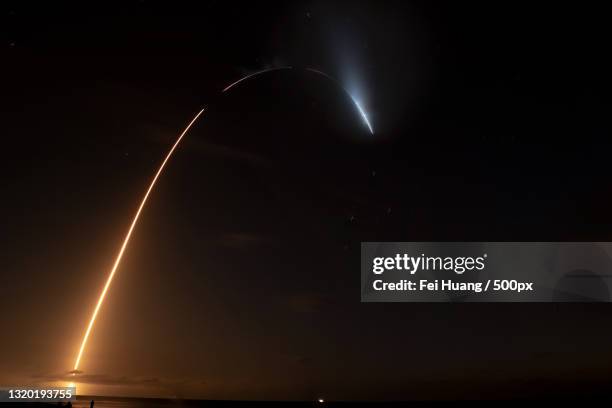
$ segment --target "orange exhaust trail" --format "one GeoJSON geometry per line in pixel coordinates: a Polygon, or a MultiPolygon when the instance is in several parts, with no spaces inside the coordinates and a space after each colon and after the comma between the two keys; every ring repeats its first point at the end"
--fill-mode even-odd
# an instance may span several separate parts
{"type": "Polygon", "coordinates": [[[88,325],[82,340],[80,348],[73,369],[75,375],[79,365],[97,316],[116,272],[121,261],[134,229],[147,200],[166,164],[183,138],[192,126],[206,109],[206,107],[197,113],[185,128],[167,154],[154,176],[145,194],[141,201],[122,244],[99,298],[88,325]]]}
{"type": "MultiPolygon", "coordinates": [[[[185,128],[168,152],[154,176],[144,196],[141,201],[122,244],[91,317],[83,337],[77,357],[73,369],[70,373],[74,376],[79,373],[78,368],[96,319],[111,284],[113,278],[120,264],[125,251],[137,222],[150,194],[163,170],[176,148],[192,126],[205,111],[206,107],[198,112],[185,128]]],[[[283,67],[268,68],[245,76],[230,84],[223,89],[221,93],[225,93],[237,85],[249,79],[272,71],[293,69],[289,66],[281,66],[283,67]]],[[[321,71],[310,68],[305,69],[324,76],[338,84],[353,100],[369,129],[372,134],[374,133],[365,113],[357,102],[342,86],[338,80],[321,71]]]]}
{"type": "MultiPolygon", "coordinates": [[[[107,292],[120,263],[133,231],[139,218],[140,214],[146,203],[150,193],[154,187],[157,180],[174,151],[190,128],[207,108],[205,107],[195,115],[195,116],[180,135],[165,157],[152,180],[137,210],[119,251],[91,317],[84,335],[81,344],[72,372],[73,377],[77,374],[79,365],[97,316],[102,305],[107,292]]],[[[240,83],[248,79],[268,72],[283,69],[291,69],[291,66],[265,69],[245,76],[225,87],[220,93],[224,93],[240,83]]]]}

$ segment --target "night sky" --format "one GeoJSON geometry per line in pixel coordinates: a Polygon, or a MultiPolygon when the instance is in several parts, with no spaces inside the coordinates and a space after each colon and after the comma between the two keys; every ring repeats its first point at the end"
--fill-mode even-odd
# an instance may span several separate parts
{"type": "Polygon", "coordinates": [[[179,147],[148,203],[101,312],[83,359],[81,393],[225,399],[434,399],[564,395],[603,392],[612,379],[610,304],[360,304],[360,241],[612,241],[611,74],[609,12],[596,6],[418,2],[200,2],[196,5],[143,2],[38,3],[8,1],[0,5],[1,123],[2,134],[0,260],[0,384],[26,385],[66,379],[93,307],[133,214],[157,166],[182,129],[205,104],[210,108],[179,147]],[[346,93],[334,82],[306,70],[310,66],[330,74],[362,102],[375,130],[372,136],[346,93]],[[221,96],[220,90],[243,75],[284,64],[296,69],[266,73],[221,96]]]}

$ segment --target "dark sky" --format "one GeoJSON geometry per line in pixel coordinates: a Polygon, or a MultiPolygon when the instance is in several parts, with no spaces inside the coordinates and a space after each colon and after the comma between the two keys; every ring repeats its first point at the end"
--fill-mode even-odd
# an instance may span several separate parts
{"type": "Polygon", "coordinates": [[[600,392],[612,378],[610,304],[360,304],[359,263],[360,241],[465,241],[612,240],[610,53],[609,12],[596,6],[420,2],[200,2],[196,5],[143,2],[38,3],[3,2],[0,17],[2,164],[2,224],[0,238],[0,384],[22,384],[61,379],[72,366],[82,333],[133,213],[157,165],[184,126],[205,103],[210,109],[186,137],[153,193],[108,296],[83,359],[84,392],[239,399],[416,399],[501,397],[600,392]],[[304,70],[313,66],[335,77],[365,104],[376,134],[370,135],[346,94],[333,82],[304,70]],[[247,73],[284,64],[297,69],[265,74],[220,97],[220,89],[247,73]]]}

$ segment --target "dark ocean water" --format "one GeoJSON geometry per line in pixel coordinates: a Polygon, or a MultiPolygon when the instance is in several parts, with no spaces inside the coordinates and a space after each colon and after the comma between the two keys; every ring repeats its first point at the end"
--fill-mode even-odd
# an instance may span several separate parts
{"type": "MultiPolygon", "coordinates": [[[[72,404],[72,408],[90,408],[91,398],[95,401],[94,408],[168,408],[176,407],[195,408],[280,408],[288,407],[293,408],[343,408],[356,407],[361,408],[380,407],[387,408],[444,407],[455,406],[472,408],[476,407],[515,408],[525,405],[543,407],[556,407],[570,405],[584,407],[593,407],[612,406],[612,397],[598,397],[586,395],[581,397],[567,398],[552,397],[548,398],[495,400],[425,401],[395,402],[327,402],[320,404],[314,401],[297,402],[289,401],[225,401],[137,398],[107,397],[95,397],[79,396],[72,404]]],[[[12,407],[25,408],[67,408],[64,405],[39,403],[0,403],[0,408],[12,407]]]]}
{"type": "Polygon", "coordinates": [[[304,402],[262,401],[224,401],[202,400],[166,399],[142,398],[105,397],[99,396],[89,397],[87,396],[78,396],[76,401],[72,403],[73,408],[89,408],[91,400],[94,399],[94,408],[182,408],[228,408],[232,407],[241,408],[280,408],[284,407],[307,408],[321,408],[330,404],[320,404],[313,401],[304,402]]]}

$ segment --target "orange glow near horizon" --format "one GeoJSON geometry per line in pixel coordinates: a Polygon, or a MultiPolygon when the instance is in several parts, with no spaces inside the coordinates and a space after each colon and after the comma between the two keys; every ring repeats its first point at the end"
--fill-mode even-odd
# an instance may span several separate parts
{"type": "Polygon", "coordinates": [[[195,115],[180,135],[169,151],[158,169],[141,201],[122,244],[99,298],[83,337],[78,354],[76,358],[73,370],[78,370],[83,354],[98,314],[103,303],[112,281],[120,264],[126,248],[143,209],[146,203],[148,198],[165,166],[182,139],[192,126],[206,109],[206,106],[195,115]]]}

